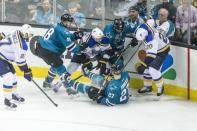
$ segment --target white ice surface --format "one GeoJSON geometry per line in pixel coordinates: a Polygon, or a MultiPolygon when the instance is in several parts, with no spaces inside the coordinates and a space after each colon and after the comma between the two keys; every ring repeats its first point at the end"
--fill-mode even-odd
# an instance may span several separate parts
{"type": "MultiPolygon", "coordinates": [[[[26,102],[23,104],[18,104],[18,107],[16,111],[6,110],[3,103],[2,89],[0,92],[0,131],[197,131],[197,103],[185,101],[174,97],[164,96],[158,101],[155,100],[153,95],[141,96],[134,93],[134,97],[130,101],[128,104],[119,106],[112,107],[108,107],[96,104],[87,98],[87,96],[81,94],[80,97],[74,98],[69,97],[65,94],[65,90],[63,89],[57,94],[55,94],[51,91],[47,91],[48,95],[59,105],[56,109],[48,100],[39,90],[34,84],[33,82],[28,82],[20,78],[18,81],[19,93],[26,98],[26,102]]],[[[35,79],[39,85],[42,85],[42,79],[35,79]]],[[[2,83],[0,79],[1,86],[2,88],[2,83]]]]}

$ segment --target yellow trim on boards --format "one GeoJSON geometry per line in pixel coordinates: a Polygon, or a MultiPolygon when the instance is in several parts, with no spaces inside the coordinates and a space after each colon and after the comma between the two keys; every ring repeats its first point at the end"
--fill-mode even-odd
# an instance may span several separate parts
{"type": "MultiPolygon", "coordinates": [[[[45,78],[47,76],[48,72],[48,68],[44,67],[30,67],[32,71],[34,79],[35,78],[45,78]]],[[[77,71],[75,72],[71,75],[72,80],[73,79],[74,79],[80,76],[81,74],[81,72],[79,71],[77,71]]],[[[78,79],[78,81],[90,83],[92,81],[86,77],[82,77],[78,79]]],[[[25,74],[21,71],[20,70],[17,66],[15,66],[13,67],[17,70],[16,71],[17,76],[22,76],[25,74]]]]}
{"type": "MultiPolygon", "coordinates": [[[[165,84],[165,94],[175,96],[184,97],[182,98],[187,99],[187,89],[183,87],[178,86],[169,84],[165,84]]],[[[46,68],[36,67],[31,67],[33,74],[34,77],[37,78],[45,78],[47,76],[48,72],[48,68],[44,67],[46,68]]],[[[132,78],[130,81],[130,87],[137,89],[141,88],[142,86],[143,88],[143,80],[141,79],[136,79],[132,78]]],[[[192,101],[197,101],[197,90],[190,90],[190,97],[192,101]]],[[[89,83],[92,81],[88,78],[86,77],[82,77],[77,81],[89,83]]],[[[81,72],[79,71],[77,71],[72,74],[71,78],[74,79],[81,75],[81,72]]],[[[23,72],[21,72],[19,68],[16,66],[15,65],[16,72],[18,76],[23,76],[23,72]]],[[[153,85],[153,90],[155,91],[157,90],[155,84],[153,84],[154,86],[153,85]]]]}
{"type": "MultiPolygon", "coordinates": [[[[165,88],[164,93],[168,95],[176,96],[181,97],[185,99],[187,99],[187,88],[185,88],[180,86],[168,84],[163,83],[165,84],[164,86],[165,88]]],[[[133,89],[138,89],[143,87],[143,80],[141,79],[136,79],[132,78],[130,81],[130,87],[135,88],[133,89]]],[[[195,101],[197,101],[197,90],[195,90],[191,89],[190,92],[190,100],[195,101]]],[[[153,86],[153,91],[156,92],[157,90],[156,86],[155,85],[154,83],[153,86]]]]}

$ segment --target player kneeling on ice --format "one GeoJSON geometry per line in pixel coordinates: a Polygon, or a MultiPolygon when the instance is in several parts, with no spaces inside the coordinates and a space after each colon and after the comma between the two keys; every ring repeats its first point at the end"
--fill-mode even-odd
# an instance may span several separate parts
{"type": "Polygon", "coordinates": [[[66,13],[61,16],[61,22],[54,25],[48,30],[44,36],[39,38],[37,42],[37,45],[35,50],[35,54],[44,60],[47,64],[51,66],[48,72],[48,75],[43,83],[43,87],[46,88],[50,88],[53,81],[56,75],[62,76],[61,75],[66,72],[67,73],[66,67],[63,65],[63,61],[61,57],[62,54],[67,50],[73,53],[78,53],[87,47],[85,46],[87,45],[78,45],[76,42],[76,40],[81,39],[83,35],[83,32],[79,31],[74,33],[71,33],[68,29],[68,28],[72,22],[73,24],[74,20],[72,16],[69,14],[66,13]]]}
{"type": "Polygon", "coordinates": [[[137,70],[139,74],[144,74],[144,86],[143,88],[138,90],[138,93],[142,93],[151,92],[152,90],[152,80],[155,82],[158,89],[157,94],[157,96],[161,96],[163,94],[164,90],[164,84],[161,72],[160,73],[160,68],[164,61],[170,50],[170,48],[169,39],[165,36],[160,33],[155,27],[156,27],[155,22],[153,19],[151,19],[147,21],[148,22],[141,25],[140,25],[136,32],[136,37],[138,41],[144,42],[146,50],[146,56],[143,62],[142,60],[139,65],[136,66],[136,70],[137,70]]]}
{"type": "Polygon", "coordinates": [[[0,75],[3,79],[4,100],[5,107],[6,106],[11,108],[15,108],[18,106],[12,101],[14,100],[18,102],[24,102],[25,100],[24,98],[20,96],[17,92],[17,84],[16,73],[12,63],[16,63],[20,69],[20,70],[24,72],[24,78],[31,82],[32,78],[32,73],[26,62],[25,56],[28,49],[27,41],[28,43],[31,36],[32,38],[33,34],[31,32],[31,26],[26,24],[24,25],[23,25],[21,29],[10,32],[12,33],[2,32],[0,34],[1,38],[0,43],[0,75]]]}
{"type": "Polygon", "coordinates": [[[69,75],[64,75],[64,79],[67,84],[67,88],[72,88],[72,89],[82,93],[84,94],[88,94],[89,98],[98,103],[101,104],[109,106],[113,106],[117,104],[124,104],[128,102],[129,98],[129,82],[130,78],[127,72],[121,70],[123,67],[123,63],[117,63],[116,65],[112,67],[112,76],[111,80],[105,80],[105,79],[102,75],[98,75],[91,72],[87,69],[88,68],[83,69],[84,75],[91,79],[92,81],[92,85],[96,85],[102,88],[100,88],[100,89],[93,86],[86,85],[78,82],[69,78],[69,75]],[[107,83],[105,84],[103,86],[103,83],[107,83]]]}

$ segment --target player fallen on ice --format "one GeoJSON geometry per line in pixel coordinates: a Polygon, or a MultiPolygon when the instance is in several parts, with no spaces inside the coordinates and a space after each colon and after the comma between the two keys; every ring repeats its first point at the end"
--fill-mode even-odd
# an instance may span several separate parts
{"type": "Polygon", "coordinates": [[[28,49],[28,43],[30,39],[33,35],[32,33],[32,29],[30,25],[25,24],[19,29],[15,30],[12,32],[1,32],[0,35],[0,76],[2,77],[3,83],[4,101],[4,105],[7,107],[12,108],[12,109],[17,107],[16,102],[21,103],[25,102],[25,98],[24,98],[18,94],[17,89],[17,83],[16,72],[13,65],[14,63],[18,65],[19,69],[24,72],[24,78],[31,82],[32,78],[32,74],[31,70],[27,65],[25,56],[28,49]]]}
{"type": "Polygon", "coordinates": [[[49,29],[45,34],[44,36],[39,38],[37,42],[36,51],[36,55],[43,59],[47,64],[51,66],[48,72],[48,74],[43,83],[43,87],[46,88],[51,88],[51,85],[56,75],[57,75],[61,76],[63,73],[67,73],[66,67],[63,65],[63,61],[61,57],[62,54],[67,50],[73,53],[78,53],[87,47],[85,46],[87,45],[81,45],[77,44],[76,40],[81,39],[83,35],[83,32],[79,31],[72,33],[68,30],[68,28],[74,21],[73,17],[71,17],[71,15],[67,13],[66,13],[61,16],[61,22],[56,24],[49,28],[49,29]]]}
{"type": "Polygon", "coordinates": [[[84,75],[91,79],[92,81],[92,86],[80,83],[74,80],[71,80],[69,76],[69,75],[64,74],[63,78],[66,84],[65,88],[70,88],[76,91],[80,92],[84,94],[88,94],[89,98],[95,101],[99,104],[101,104],[109,106],[113,106],[119,104],[124,104],[128,102],[129,98],[129,82],[130,78],[127,72],[123,71],[121,71],[123,68],[123,63],[116,63],[116,65],[112,66],[112,71],[111,69],[112,76],[111,80],[108,80],[106,85],[104,87],[102,86],[105,79],[103,75],[101,75],[95,74],[91,72],[86,68],[83,69],[84,75]],[[103,89],[100,91],[98,90],[103,89]],[[96,88],[99,87],[101,88],[96,88]]]}

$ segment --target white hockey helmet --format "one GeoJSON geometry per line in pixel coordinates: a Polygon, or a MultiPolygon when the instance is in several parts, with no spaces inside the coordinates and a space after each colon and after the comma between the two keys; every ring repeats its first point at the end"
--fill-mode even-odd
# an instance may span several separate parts
{"type": "Polygon", "coordinates": [[[94,28],[91,33],[92,37],[96,40],[100,40],[104,35],[103,31],[102,30],[98,28],[94,28]]]}
{"type": "Polygon", "coordinates": [[[145,40],[145,39],[148,34],[147,30],[146,30],[142,28],[138,28],[138,30],[136,32],[136,38],[138,41],[142,41],[145,40]]]}
{"type": "Polygon", "coordinates": [[[32,27],[30,25],[26,24],[22,25],[22,26],[20,30],[23,35],[23,36],[28,42],[29,38],[33,37],[32,27]]]}

